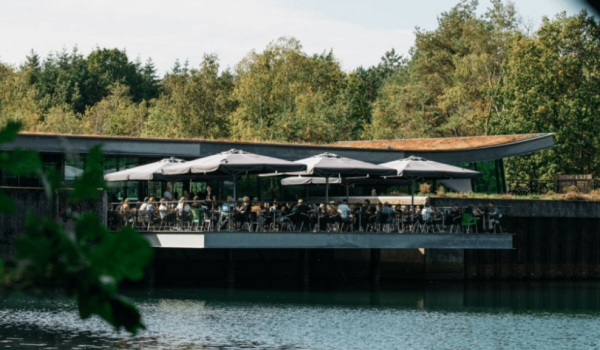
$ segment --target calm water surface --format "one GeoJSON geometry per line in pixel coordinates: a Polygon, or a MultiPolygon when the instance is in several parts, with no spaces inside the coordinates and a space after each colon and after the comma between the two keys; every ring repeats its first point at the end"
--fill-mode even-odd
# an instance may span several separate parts
{"type": "Polygon", "coordinates": [[[0,348],[49,349],[131,349],[361,349],[600,349],[600,283],[545,282],[541,283],[430,283],[398,286],[374,290],[367,288],[350,288],[322,291],[229,290],[221,289],[177,289],[129,290],[125,292],[140,306],[147,329],[134,337],[116,332],[98,319],[80,321],[74,303],[61,297],[42,300],[27,296],[12,296],[0,302],[0,348]]]}

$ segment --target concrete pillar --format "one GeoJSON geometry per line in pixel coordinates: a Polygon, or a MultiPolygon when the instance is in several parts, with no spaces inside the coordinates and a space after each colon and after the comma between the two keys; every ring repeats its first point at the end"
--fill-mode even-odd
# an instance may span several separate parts
{"type": "Polygon", "coordinates": [[[310,283],[310,250],[308,249],[303,249],[301,255],[301,282],[303,287],[308,287],[310,283]]]}
{"type": "Polygon", "coordinates": [[[381,279],[381,249],[370,249],[370,272],[371,282],[374,283],[379,283],[381,279]]]}
{"type": "Polygon", "coordinates": [[[426,279],[455,280],[462,280],[465,278],[464,257],[464,249],[425,249],[425,265],[426,279]]]}
{"type": "Polygon", "coordinates": [[[226,273],[226,285],[231,288],[235,286],[235,268],[233,254],[233,250],[231,249],[226,249],[225,253],[226,273]]]}

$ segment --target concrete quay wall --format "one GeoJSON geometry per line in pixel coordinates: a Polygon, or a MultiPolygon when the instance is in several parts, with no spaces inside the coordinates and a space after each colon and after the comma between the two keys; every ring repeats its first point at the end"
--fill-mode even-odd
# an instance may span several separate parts
{"type": "MultiPolygon", "coordinates": [[[[573,201],[525,200],[508,200],[492,199],[497,207],[506,207],[506,221],[510,226],[511,232],[515,234],[513,241],[514,250],[464,250],[464,279],[471,279],[596,279],[600,278],[600,202],[573,201]]],[[[455,204],[464,207],[482,202],[486,205],[490,199],[464,198],[431,198],[432,204],[439,207],[455,204]]]]}
{"type": "Polygon", "coordinates": [[[0,259],[12,259],[15,255],[15,243],[16,237],[24,232],[27,214],[30,213],[37,217],[41,217],[46,216],[55,218],[61,221],[68,230],[74,223],[70,217],[69,213],[80,213],[93,212],[97,214],[102,223],[106,223],[106,209],[107,201],[105,193],[101,194],[96,200],[85,201],[77,204],[72,204],[68,202],[68,190],[60,192],[50,200],[46,195],[43,188],[2,187],[2,189],[13,202],[15,209],[13,213],[0,213],[0,259]]]}

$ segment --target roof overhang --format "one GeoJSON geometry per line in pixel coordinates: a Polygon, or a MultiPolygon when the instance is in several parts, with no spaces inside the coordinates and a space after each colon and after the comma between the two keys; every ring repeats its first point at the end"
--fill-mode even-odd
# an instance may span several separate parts
{"type": "Polygon", "coordinates": [[[7,150],[18,148],[36,150],[42,153],[87,153],[90,148],[96,145],[102,145],[102,149],[105,155],[135,157],[178,157],[186,159],[192,159],[206,156],[226,151],[232,148],[241,149],[245,151],[290,160],[295,160],[309,157],[319,153],[332,152],[345,157],[376,163],[381,163],[395,160],[413,155],[449,164],[468,162],[476,162],[513,157],[536,152],[554,147],[553,134],[537,134],[532,137],[513,142],[471,149],[408,151],[393,149],[381,149],[323,145],[284,144],[249,142],[193,140],[136,138],[98,136],[21,133],[14,142],[3,144],[0,149],[7,150]]]}

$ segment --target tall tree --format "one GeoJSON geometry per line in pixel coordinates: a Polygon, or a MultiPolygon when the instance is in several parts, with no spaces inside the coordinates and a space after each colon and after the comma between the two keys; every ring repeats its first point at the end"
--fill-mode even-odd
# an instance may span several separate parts
{"type": "Polygon", "coordinates": [[[345,82],[345,74],[341,70],[338,62],[331,52],[313,56],[305,55],[299,41],[293,38],[281,38],[271,44],[261,53],[251,52],[237,67],[237,78],[233,95],[238,105],[236,111],[230,116],[232,137],[249,140],[256,139],[265,140],[327,142],[351,138],[351,133],[354,128],[348,118],[342,118],[347,112],[347,104],[340,100],[345,82]],[[331,133],[307,131],[307,128],[331,130],[331,133]]]}
{"type": "Polygon", "coordinates": [[[101,101],[88,109],[83,117],[82,126],[84,132],[93,134],[106,135],[139,136],[143,133],[148,111],[145,100],[137,104],[132,101],[128,87],[118,84],[111,87],[111,93],[101,101]]]}
{"type": "Polygon", "coordinates": [[[47,110],[53,106],[59,106],[68,105],[74,112],[83,113],[87,105],[94,104],[89,99],[89,91],[91,82],[85,58],[78,51],[76,46],[70,53],[65,50],[58,53],[50,53],[44,60],[39,75],[35,80],[34,86],[38,92],[38,96],[44,109],[47,110]]]}
{"type": "Polygon", "coordinates": [[[3,127],[10,121],[20,122],[23,126],[23,130],[33,130],[38,122],[42,111],[41,107],[37,100],[37,94],[34,88],[30,84],[32,71],[29,69],[18,72],[13,67],[0,63],[0,128],[3,127]]]}
{"type": "Polygon", "coordinates": [[[469,1],[463,0],[448,12],[442,13],[438,20],[439,25],[437,29],[429,32],[417,29],[415,46],[411,50],[411,59],[408,78],[392,80],[388,83],[401,85],[384,87],[374,108],[373,125],[367,132],[372,137],[376,138],[428,136],[457,136],[489,134],[495,96],[498,92],[502,75],[502,65],[506,56],[505,43],[518,26],[519,19],[512,4],[504,5],[498,0],[492,1],[492,7],[484,17],[476,16],[477,1],[469,1]],[[383,130],[376,125],[389,125],[391,121],[397,128],[395,133],[389,129],[383,130]],[[413,125],[420,125],[412,129],[413,125]]]}
{"type": "Polygon", "coordinates": [[[160,97],[153,102],[150,108],[146,128],[143,134],[147,136],[220,138],[228,136],[227,117],[234,107],[230,99],[230,95],[233,88],[233,75],[227,71],[220,73],[217,55],[205,55],[199,69],[188,69],[186,64],[183,68],[177,61],[171,72],[165,76],[162,82],[160,97]]]}
{"type": "Polygon", "coordinates": [[[510,46],[510,53],[505,69],[505,82],[502,89],[502,106],[495,129],[499,133],[555,132],[556,149],[527,158],[510,160],[508,164],[509,175],[524,178],[551,177],[555,174],[566,173],[600,173],[600,145],[597,136],[600,132],[600,59],[597,54],[600,50],[600,29],[594,17],[583,11],[579,15],[568,18],[564,12],[552,20],[545,18],[534,39],[516,35],[510,46]]]}

